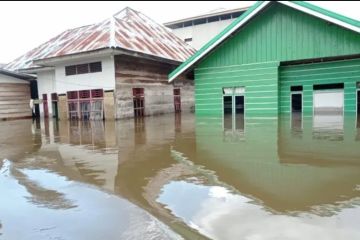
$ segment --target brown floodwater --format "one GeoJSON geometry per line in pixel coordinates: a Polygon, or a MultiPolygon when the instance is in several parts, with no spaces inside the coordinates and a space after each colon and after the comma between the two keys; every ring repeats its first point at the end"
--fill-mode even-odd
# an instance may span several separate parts
{"type": "Polygon", "coordinates": [[[93,122],[43,121],[34,123],[30,120],[0,122],[0,240],[47,239],[204,239],[247,239],[251,240],[274,239],[360,239],[360,124],[355,116],[316,116],[307,118],[295,115],[278,119],[208,118],[203,118],[187,115],[170,115],[117,121],[93,122]]]}

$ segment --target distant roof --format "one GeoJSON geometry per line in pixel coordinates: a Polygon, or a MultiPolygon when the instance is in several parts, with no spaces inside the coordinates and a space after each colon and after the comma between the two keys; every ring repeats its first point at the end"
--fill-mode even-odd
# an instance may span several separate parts
{"type": "Polygon", "coordinates": [[[157,23],[143,14],[128,7],[101,22],[68,30],[67,30],[34,49],[21,56],[5,66],[5,68],[10,70],[25,69],[37,67],[33,62],[35,60],[41,60],[80,53],[109,48],[129,50],[179,62],[182,62],[192,55],[195,51],[192,47],[184,42],[174,34],[167,28],[157,23]]]}
{"type": "Polygon", "coordinates": [[[221,15],[235,13],[240,12],[244,12],[249,8],[247,7],[243,7],[241,8],[231,9],[218,11],[204,14],[187,18],[177,20],[169,22],[164,23],[165,26],[168,26],[185,22],[189,21],[196,20],[204,18],[212,17],[221,15]]]}
{"type": "Polygon", "coordinates": [[[6,75],[12,77],[24,80],[35,80],[36,78],[36,77],[29,75],[20,73],[7,70],[0,67],[0,74],[6,75]]]}
{"type": "MultiPolygon", "coordinates": [[[[263,9],[267,6],[275,1],[258,1],[252,6],[244,13],[221,32],[212,39],[193,55],[168,75],[169,83],[181,74],[185,72],[195,64],[205,57],[209,53],[225,40],[233,33],[255,16],[263,9]]],[[[306,2],[300,1],[276,1],[276,2],[298,10],[332,23],[355,32],[360,33],[360,21],[358,21],[319,7],[306,2]]]]}

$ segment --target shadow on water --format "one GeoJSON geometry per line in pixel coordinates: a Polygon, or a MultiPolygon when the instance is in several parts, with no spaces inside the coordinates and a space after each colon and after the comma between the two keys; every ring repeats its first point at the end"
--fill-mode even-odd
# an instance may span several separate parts
{"type": "MultiPolygon", "coordinates": [[[[105,194],[111,194],[128,200],[169,226],[183,237],[191,239],[198,238],[230,239],[255,238],[271,238],[312,239],[320,237],[326,239],[360,239],[360,231],[356,225],[360,220],[360,150],[359,146],[360,124],[355,116],[328,116],[318,115],[310,118],[297,114],[276,119],[246,119],[240,114],[233,118],[203,118],[177,114],[112,122],[79,122],[55,121],[41,122],[41,130],[26,122],[12,123],[5,127],[0,126],[0,131],[8,131],[9,138],[1,138],[1,148],[10,147],[9,151],[1,151],[1,157],[12,160],[11,174],[27,192],[29,204],[50,209],[61,208],[66,209],[81,208],[87,205],[85,198],[73,198],[56,179],[64,178],[72,184],[83,184],[94,186],[105,194]],[[40,171],[57,174],[50,177],[40,171]],[[47,182],[47,188],[37,182],[47,182]]],[[[92,202],[100,212],[104,210],[97,204],[108,204],[115,212],[125,206],[101,201],[101,193],[92,202]]],[[[89,191],[85,185],[77,186],[78,194],[89,191]]],[[[123,222],[129,221],[125,216],[123,222]]],[[[2,219],[6,226],[6,219],[2,219]]]]}

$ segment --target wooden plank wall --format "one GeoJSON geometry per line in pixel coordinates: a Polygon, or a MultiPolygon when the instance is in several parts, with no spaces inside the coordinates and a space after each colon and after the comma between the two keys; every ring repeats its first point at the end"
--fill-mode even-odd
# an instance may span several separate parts
{"type": "Polygon", "coordinates": [[[133,103],[133,88],[144,88],[145,102],[145,115],[153,115],[174,112],[174,104],[173,91],[174,87],[181,89],[182,101],[182,111],[190,111],[194,107],[193,86],[193,81],[188,80],[184,80],[174,86],[174,83],[168,83],[168,74],[177,66],[166,63],[158,62],[158,61],[132,57],[122,55],[115,58],[115,73],[116,81],[115,104],[116,118],[130,118],[134,116],[133,103]]]}
{"type": "Polygon", "coordinates": [[[0,83],[0,119],[4,119],[21,118],[30,117],[32,116],[30,107],[29,106],[31,96],[30,93],[30,88],[29,84],[7,83],[0,83]]]}

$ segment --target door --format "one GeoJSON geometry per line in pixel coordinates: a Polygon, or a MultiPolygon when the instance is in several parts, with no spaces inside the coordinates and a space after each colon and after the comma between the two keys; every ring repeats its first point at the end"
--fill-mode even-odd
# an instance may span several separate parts
{"type": "Polygon", "coordinates": [[[48,110],[48,101],[47,94],[44,94],[42,95],[43,99],[43,105],[44,117],[47,118],[48,118],[49,113],[48,110]]]}
{"type": "Polygon", "coordinates": [[[360,115],[360,89],[358,89],[357,92],[357,114],[360,115]]]}
{"type": "Polygon", "coordinates": [[[233,113],[232,104],[232,96],[223,96],[223,106],[224,124],[224,128],[227,129],[232,129],[232,117],[233,113]]]}
{"type": "Polygon", "coordinates": [[[56,93],[52,93],[51,95],[52,111],[52,117],[56,119],[57,121],[58,117],[58,97],[56,93]]]}
{"type": "Polygon", "coordinates": [[[134,117],[143,117],[145,114],[144,92],[144,88],[133,88],[133,103],[134,113],[134,117]]]}
{"type": "Polygon", "coordinates": [[[245,101],[244,94],[245,90],[244,87],[233,87],[229,88],[223,88],[223,112],[224,128],[227,129],[233,129],[231,130],[239,129],[243,129],[244,125],[245,101]]]}
{"type": "Polygon", "coordinates": [[[314,91],[313,102],[314,114],[341,114],[343,113],[344,105],[344,93],[343,89],[339,89],[335,90],[328,90],[314,91]]]}
{"type": "Polygon", "coordinates": [[[292,93],[291,96],[291,109],[292,113],[297,113],[302,112],[302,93],[292,93]]]}
{"type": "Polygon", "coordinates": [[[175,89],[173,90],[174,100],[174,108],[175,112],[181,112],[181,98],[180,89],[175,89]]]}

